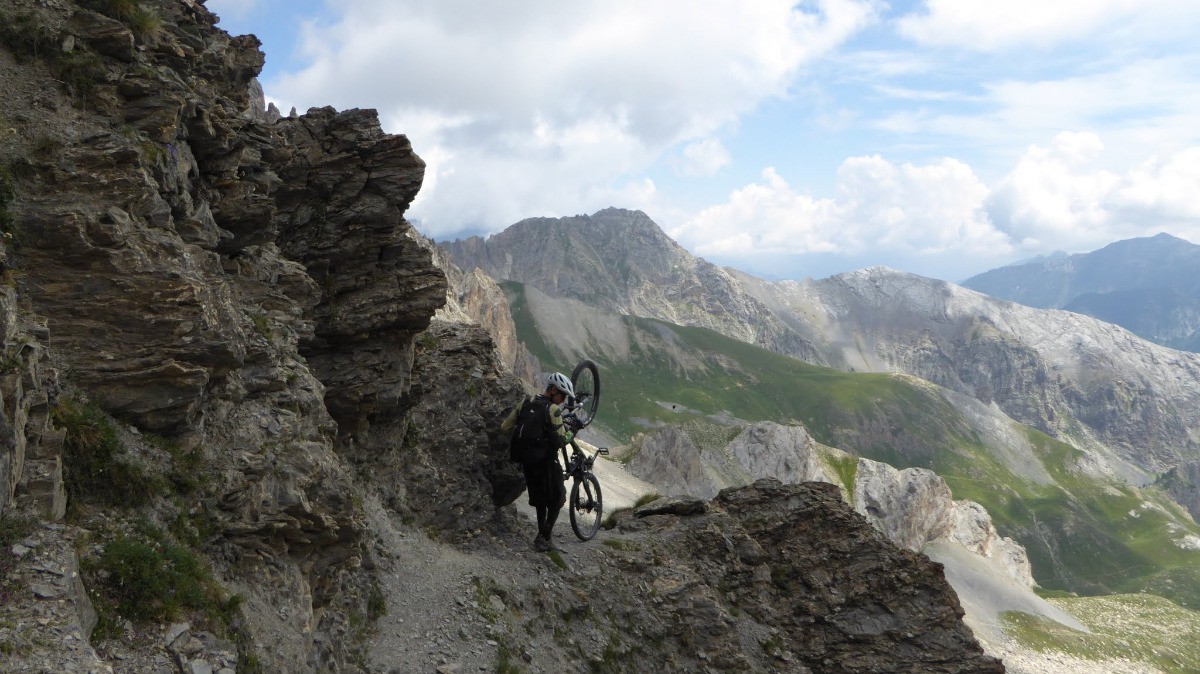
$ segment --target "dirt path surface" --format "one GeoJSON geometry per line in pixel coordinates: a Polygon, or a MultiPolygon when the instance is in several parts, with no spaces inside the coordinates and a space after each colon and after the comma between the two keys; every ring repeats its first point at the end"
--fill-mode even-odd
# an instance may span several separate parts
{"type": "Polygon", "coordinates": [[[481,536],[461,548],[437,542],[424,532],[400,525],[392,514],[376,503],[366,505],[371,526],[381,550],[381,589],[387,601],[387,614],[380,618],[370,651],[369,671],[393,674],[492,672],[508,661],[528,671],[575,671],[587,663],[563,663],[558,649],[537,648],[538,641],[546,643],[548,636],[531,631],[521,619],[521,606],[528,598],[547,594],[570,596],[584,579],[601,574],[603,540],[610,535],[602,529],[594,540],[584,543],[574,537],[564,512],[555,528],[555,539],[563,554],[550,555],[533,551],[531,544],[537,526],[522,508],[509,508],[500,515],[506,522],[502,536],[481,536]]]}

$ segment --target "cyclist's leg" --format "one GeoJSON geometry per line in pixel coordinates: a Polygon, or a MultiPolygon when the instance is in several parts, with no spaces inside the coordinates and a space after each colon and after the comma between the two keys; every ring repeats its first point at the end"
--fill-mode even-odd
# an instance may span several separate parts
{"type": "Polygon", "coordinates": [[[547,481],[551,496],[547,509],[547,518],[542,534],[547,541],[551,540],[554,525],[566,499],[566,490],[561,468],[556,462],[549,468],[547,481]]]}

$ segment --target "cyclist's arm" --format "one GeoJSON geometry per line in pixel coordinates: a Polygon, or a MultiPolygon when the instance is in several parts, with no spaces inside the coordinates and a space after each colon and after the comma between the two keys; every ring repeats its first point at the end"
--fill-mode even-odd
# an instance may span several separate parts
{"type": "Polygon", "coordinates": [[[506,434],[511,432],[515,426],[518,415],[527,398],[523,396],[522,400],[515,405],[510,413],[501,424],[501,431],[506,434]]]}
{"type": "Polygon", "coordinates": [[[551,404],[549,408],[551,426],[552,430],[553,445],[557,448],[564,447],[573,440],[574,434],[565,427],[562,418],[561,410],[558,405],[551,404]]]}

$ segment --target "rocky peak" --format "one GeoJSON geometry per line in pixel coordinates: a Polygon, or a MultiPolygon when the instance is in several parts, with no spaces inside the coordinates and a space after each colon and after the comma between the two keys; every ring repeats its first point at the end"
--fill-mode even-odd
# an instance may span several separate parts
{"type": "Polygon", "coordinates": [[[705,327],[735,338],[765,346],[782,353],[818,361],[820,357],[805,338],[784,324],[756,299],[748,295],[729,272],[692,255],[672,240],[645,213],[609,208],[588,216],[528,219],[486,239],[477,237],[440,244],[454,263],[466,270],[478,268],[497,280],[510,280],[530,285],[551,296],[573,299],[618,314],[656,318],[677,324],[705,327]]]}

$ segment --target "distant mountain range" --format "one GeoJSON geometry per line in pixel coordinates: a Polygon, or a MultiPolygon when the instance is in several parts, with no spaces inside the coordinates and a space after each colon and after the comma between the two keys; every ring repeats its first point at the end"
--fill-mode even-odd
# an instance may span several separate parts
{"type": "Polygon", "coordinates": [[[704,328],[809,363],[847,372],[906,372],[999,408],[1011,418],[1102,456],[1108,469],[1141,484],[1184,461],[1200,457],[1200,357],[1184,355],[1144,341],[1114,325],[1069,312],[1037,310],[1002,301],[944,282],[883,268],[868,269],[819,280],[771,282],[699,259],[677,245],[643,212],[607,208],[589,217],[525,219],[494,236],[440,244],[456,264],[466,269],[479,268],[494,279],[519,283],[549,297],[581,302],[582,308],[564,311],[562,326],[538,325],[539,332],[567,331],[593,308],[612,314],[660,320],[673,325],[704,328]]]}
{"type": "Polygon", "coordinates": [[[1181,350],[1200,351],[1200,246],[1164,233],[1151,237],[1119,241],[1093,252],[1066,256],[1058,255],[987,271],[964,281],[961,285],[992,296],[1039,308],[1059,308],[1091,316],[1123,327],[1153,342],[1181,350]]]}

